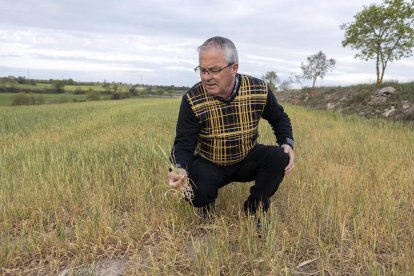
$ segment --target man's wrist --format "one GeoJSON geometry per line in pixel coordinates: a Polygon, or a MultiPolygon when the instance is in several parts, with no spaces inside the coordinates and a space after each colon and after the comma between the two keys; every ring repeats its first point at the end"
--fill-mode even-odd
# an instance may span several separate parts
{"type": "Polygon", "coordinates": [[[291,148],[292,152],[293,150],[293,149],[292,145],[288,144],[289,143],[285,143],[280,146],[284,147],[282,146],[287,146],[291,148]]]}
{"type": "Polygon", "coordinates": [[[286,144],[290,146],[293,151],[294,147],[294,140],[291,138],[286,138],[286,142],[283,144],[286,144]]]}
{"type": "MultiPolygon", "coordinates": [[[[174,163],[174,167],[177,169],[181,169],[185,171],[185,170],[180,163],[176,163],[175,165],[174,163]]],[[[174,169],[170,167],[169,170],[169,172],[172,172],[173,170],[174,169]]]]}

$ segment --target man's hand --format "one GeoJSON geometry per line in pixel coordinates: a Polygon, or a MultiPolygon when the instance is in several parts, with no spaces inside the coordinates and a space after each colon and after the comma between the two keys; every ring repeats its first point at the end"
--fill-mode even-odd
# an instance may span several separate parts
{"type": "Polygon", "coordinates": [[[168,183],[171,188],[176,188],[180,186],[185,180],[185,177],[187,177],[187,173],[185,169],[182,168],[178,168],[174,171],[172,171],[168,173],[168,183]]]}
{"type": "Polygon", "coordinates": [[[289,162],[287,166],[285,168],[285,174],[287,175],[293,170],[294,166],[294,161],[295,157],[294,152],[290,145],[286,144],[283,144],[281,147],[285,150],[283,151],[289,155],[289,162]]]}

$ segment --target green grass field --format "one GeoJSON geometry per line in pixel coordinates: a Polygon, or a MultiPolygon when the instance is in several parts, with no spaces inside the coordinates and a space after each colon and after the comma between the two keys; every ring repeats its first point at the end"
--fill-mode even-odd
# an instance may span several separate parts
{"type": "MultiPolygon", "coordinates": [[[[0,84],[11,89],[15,88],[25,92],[30,92],[32,91],[36,93],[41,92],[45,90],[54,89],[54,85],[50,83],[44,83],[36,82],[34,85],[30,84],[4,82],[0,84]]],[[[111,87],[104,87],[98,84],[93,85],[81,84],[72,84],[70,85],[65,85],[63,88],[65,92],[74,93],[72,92],[81,91],[86,92],[91,91],[99,93],[100,92],[104,92],[109,90],[113,91],[111,87]]],[[[130,85],[124,84],[118,84],[117,92],[128,92],[130,85]]],[[[136,90],[144,90],[144,87],[137,87],[136,90]]],[[[108,84],[111,85],[113,84],[108,84]]]]}
{"type": "MultiPolygon", "coordinates": [[[[64,271],[75,275],[88,266],[91,274],[103,262],[116,261],[124,275],[276,275],[280,274],[323,275],[409,275],[414,273],[414,129],[405,125],[378,120],[368,120],[286,105],[294,127],[297,160],[295,171],[285,179],[272,201],[271,211],[264,220],[266,230],[260,240],[250,219],[242,213],[242,203],[248,195],[250,183],[228,185],[220,191],[215,221],[210,223],[199,222],[192,208],[167,189],[165,159],[160,151],[169,152],[174,138],[179,99],[131,99],[120,101],[106,101],[18,107],[0,107],[0,274],[58,274],[64,271]]],[[[270,127],[262,123],[260,143],[274,144],[270,127]]]]}
{"type": "MultiPolygon", "coordinates": [[[[84,101],[87,99],[87,95],[83,94],[78,95],[70,94],[31,94],[35,97],[39,98],[39,97],[43,99],[45,105],[46,104],[57,103],[61,103],[77,101],[84,101]]],[[[13,97],[18,94],[16,93],[0,93],[0,106],[8,106],[12,105],[13,97]]]]}

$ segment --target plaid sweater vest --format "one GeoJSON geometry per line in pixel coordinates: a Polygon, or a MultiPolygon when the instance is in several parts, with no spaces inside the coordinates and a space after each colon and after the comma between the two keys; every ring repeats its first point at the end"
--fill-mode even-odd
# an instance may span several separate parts
{"type": "Polygon", "coordinates": [[[237,96],[230,102],[226,103],[208,94],[200,83],[188,92],[187,99],[201,127],[196,148],[196,153],[215,164],[225,166],[234,164],[244,159],[257,142],[259,122],[267,101],[267,85],[261,80],[248,76],[240,75],[240,85],[237,96]]]}

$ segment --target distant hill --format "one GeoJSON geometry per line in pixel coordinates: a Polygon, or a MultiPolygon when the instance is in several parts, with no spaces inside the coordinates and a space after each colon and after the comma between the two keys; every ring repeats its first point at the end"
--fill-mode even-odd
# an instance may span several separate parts
{"type": "Polygon", "coordinates": [[[311,108],[331,110],[347,114],[355,114],[369,118],[386,118],[391,120],[408,121],[414,121],[414,82],[408,83],[385,83],[380,89],[376,89],[373,85],[358,85],[346,87],[326,87],[310,89],[276,92],[277,100],[283,102],[288,102],[293,104],[306,106],[311,108]]]}

